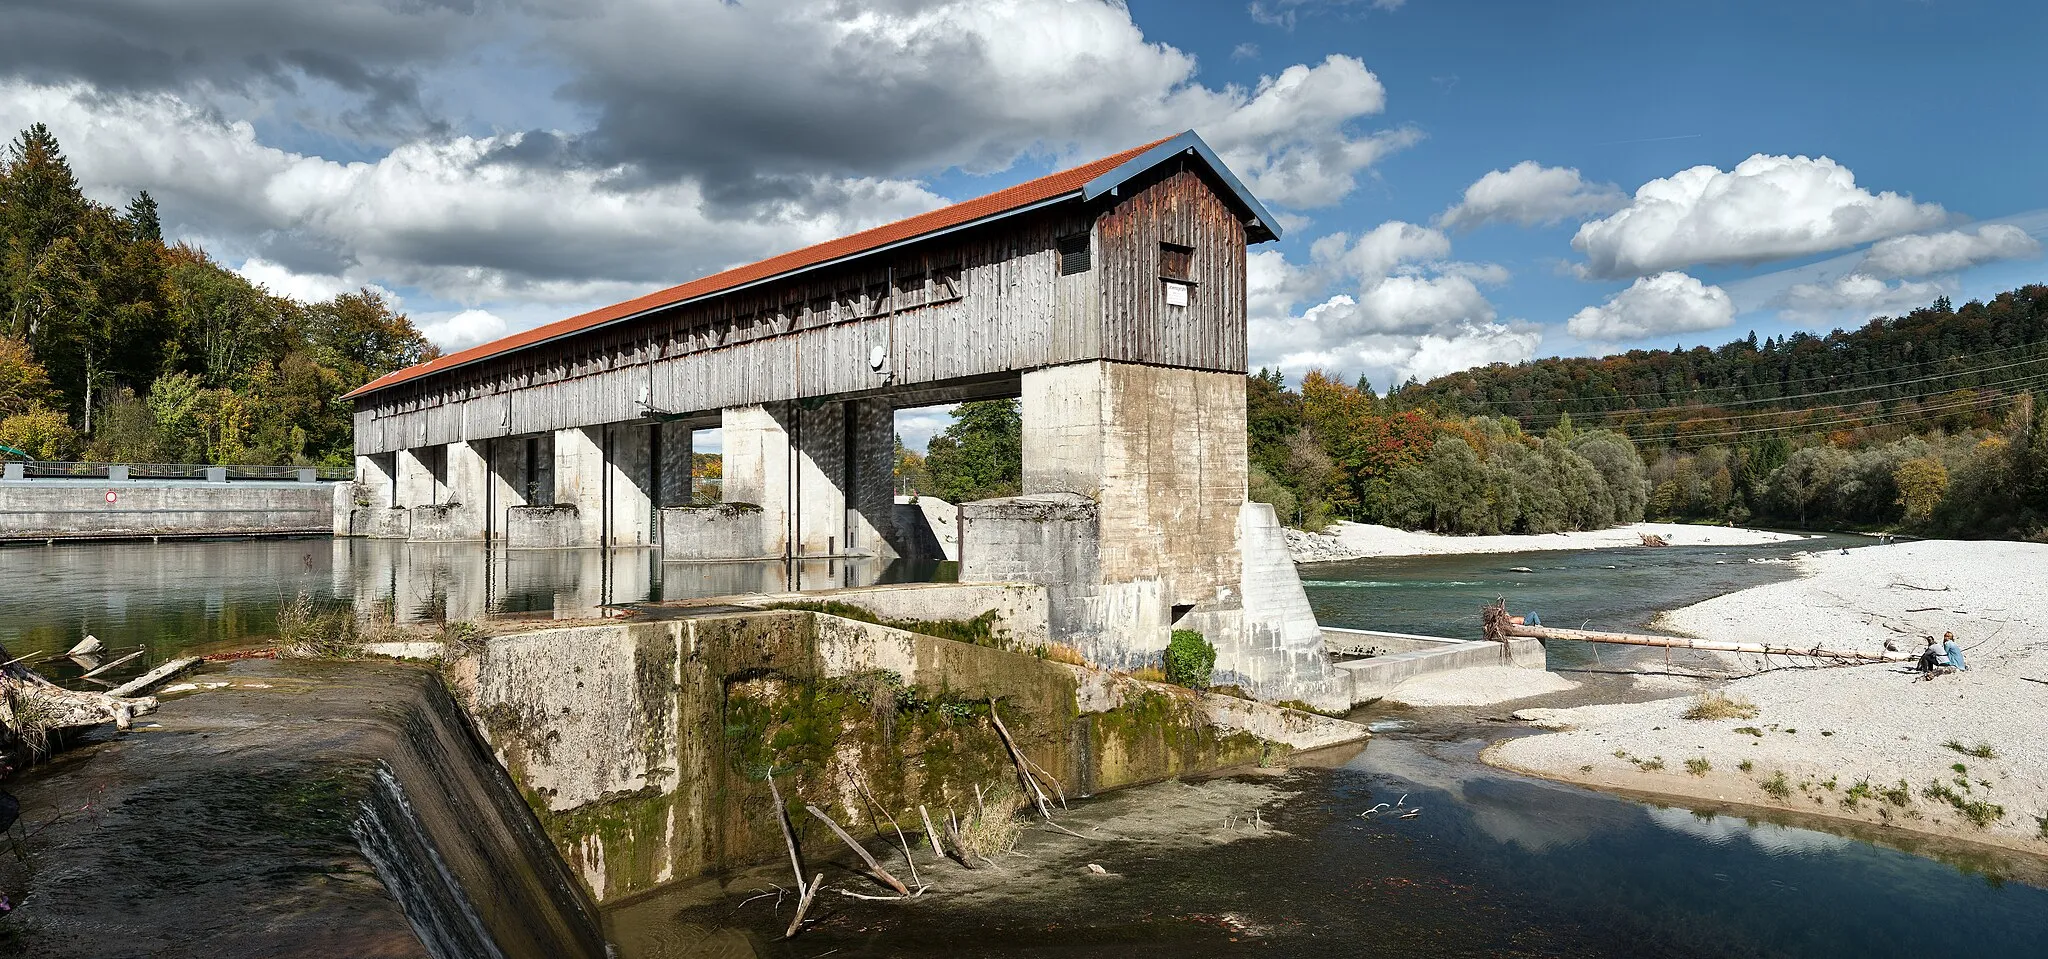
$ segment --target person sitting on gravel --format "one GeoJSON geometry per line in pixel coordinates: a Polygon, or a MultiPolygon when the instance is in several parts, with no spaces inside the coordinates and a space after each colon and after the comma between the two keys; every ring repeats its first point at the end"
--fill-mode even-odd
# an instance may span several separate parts
{"type": "Polygon", "coordinates": [[[1948,665],[1959,671],[1967,671],[1963,653],[1955,638],[1953,632],[1945,632],[1943,645],[1948,665]]]}
{"type": "Polygon", "coordinates": [[[1917,668],[1922,678],[1931,679],[1939,668],[1947,665],[1945,652],[1935,637],[1927,636],[1926,645],[1917,663],[1917,668]]]}

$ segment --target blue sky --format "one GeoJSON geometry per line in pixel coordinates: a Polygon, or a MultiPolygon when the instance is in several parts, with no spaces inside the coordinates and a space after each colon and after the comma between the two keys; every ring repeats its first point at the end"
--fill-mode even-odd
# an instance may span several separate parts
{"type": "MultiPolygon", "coordinates": [[[[0,124],[50,123],[92,194],[116,202],[145,187],[161,200],[168,229],[280,293],[315,298],[366,285],[389,291],[438,343],[456,349],[675,282],[951,202],[1193,126],[1288,225],[1286,240],[1254,250],[1250,322],[1253,364],[1363,374],[1380,386],[1482,363],[1831,329],[1947,296],[1965,300],[2042,279],[2048,207],[2042,70],[2026,50],[2048,27],[2043,4],[1906,0],[1662,3],[1437,0],[871,0],[526,0],[522,2],[192,0],[171,10],[149,0],[0,1],[0,124]]],[[[941,420],[904,421],[914,444],[941,420]]]]}

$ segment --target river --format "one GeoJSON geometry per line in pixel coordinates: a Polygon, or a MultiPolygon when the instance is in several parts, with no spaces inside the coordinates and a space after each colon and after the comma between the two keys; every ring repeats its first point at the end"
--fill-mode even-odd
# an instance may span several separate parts
{"type": "MultiPolygon", "coordinates": [[[[953,955],[1057,956],[1212,955],[1253,948],[1284,956],[2031,956],[2048,940],[2048,891],[2002,879],[1996,861],[1957,866],[1812,828],[1670,809],[1504,773],[1476,763],[1476,751],[1507,728],[1448,724],[1388,730],[1357,755],[1327,768],[1299,767],[1280,781],[1288,797],[1260,810],[1262,828],[1238,841],[1159,853],[1113,842],[1016,871],[1027,884],[1099,861],[1115,874],[1078,892],[993,898],[932,895],[908,904],[834,898],[803,937],[779,941],[786,915],[739,883],[687,884],[611,912],[628,959],[704,955],[822,956],[953,955]],[[1377,802],[1422,808],[1416,819],[1358,816],[1377,802]]],[[[0,640],[15,655],[61,650],[89,631],[116,648],[145,644],[157,652],[228,645],[267,634],[279,602],[302,591],[331,600],[386,604],[399,619],[501,615],[586,615],[605,604],[784,585],[786,570],[664,566],[645,553],[494,556],[480,550],[309,540],[0,549],[0,640]]],[[[1748,561],[1844,543],[1831,540],[1773,547],[1644,549],[1370,560],[1305,570],[1311,600],[1326,624],[1447,635],[1473,635],[1479,605],[1497,595],[1553,624],[1639,627],[1656,611],[1790,575],[1786,565],[1748,561]]],[[[1173,785],[1131,789],[1082,804],[1076,820],[1171,800],[1173,785]]],[[[878,578],[883,572],[824,563],[798,573],[809,585],[878,578]]],[[[1582,662],[1589,652],[1558,648],[1556,666],[1582,662]]]]}

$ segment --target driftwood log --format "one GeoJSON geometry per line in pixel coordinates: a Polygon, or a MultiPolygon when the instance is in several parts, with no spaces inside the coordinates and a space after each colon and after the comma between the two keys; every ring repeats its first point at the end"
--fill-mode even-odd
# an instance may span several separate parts
{"type": "Polygon", "coordinates": [[[827,814],[816,806],[807,804],[805,809],[822,822],[862,859],[874,876],[902,896],[911,895],[909,888],[885,869],[867,850],[827,814]]]}
{"type": "Polygon", "coordinates": [[[18,765],[47,750],[50,733],[93,726],[110,721],[126,731],[135,716],[153,712],[158,703],[154,697],[136,696],[171,674],[190,665],[192,661],[176,661],[158,669],[162,676],[146,676],[107,693],[73,690],[56,685],[19,661],[14,661],[4,648],[0,650],[0,706],[0,752],[8,753],[6,765],[18,765]],[[164,670],[180,662],[176,669],[164,670]]]}
{"type": "Polygon", "coordinates": [[[1569,640],[1673,649],[1690,649],[1838,660],[1846,662],[1909,662],[1917,658],[1917,653],[1879,652],[1828,649],[1819,646],[1805,647],[1721,642],[1675,637],[1529,626],[1508,615],[1503,603],[1484,607],[1482,617],[1486,639],[1503,642],[1511,638],[1529,638],[1543,640],[1569,640]]]}

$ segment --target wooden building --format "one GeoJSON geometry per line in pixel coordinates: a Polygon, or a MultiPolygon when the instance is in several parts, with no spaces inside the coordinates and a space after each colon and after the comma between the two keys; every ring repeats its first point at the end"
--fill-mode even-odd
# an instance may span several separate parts
{"type": "MultiPolygon", "coordinates": [[[[966,202],[738,268],[445,356],[380,378],[353,392],[360,505],[342,532],[427,539],[500,539],[519,544],[644,545],[659,540],[658,508],[687,505],[689,429],[727,425],[728,500],[755,502],[776,491],[793,497],[803,475],[778,484],[748,468],[749,419],[770,419],[812,437],[830,431],[818,479],[837,487],[845,474],[893,468],[889,412],[898,407],[1019,394],[1026,371],[1094,360],[1240,373],[1245,369],[1245,247],[1278,235],[1271,217],[1191,131],[966,202]],[[573,524],[570,539],[522,536],[544,507],[608,514],[573,524]],[[886,450],[872,455],[861,446],[877,437],[886,450]]],[[[759,551],[768,555],[874,550],[886,546],[826,518],[759,551]]]]}

